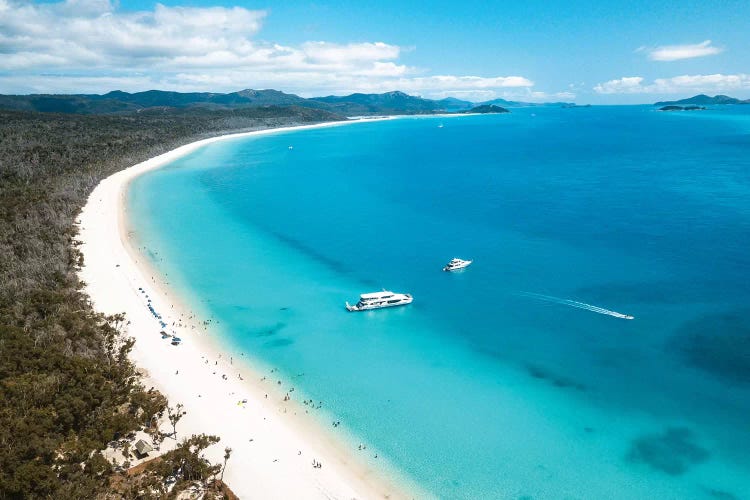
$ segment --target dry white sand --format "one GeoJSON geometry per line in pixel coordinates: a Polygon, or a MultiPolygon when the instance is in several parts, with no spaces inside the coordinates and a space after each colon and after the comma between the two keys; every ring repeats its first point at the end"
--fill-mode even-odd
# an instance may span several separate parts
{"type": "MultiPolygon", "coordinates": [[[[232,490],[242,498],[282,499],[333,498],[404,498],[424,495],[402,480],[396,481],[367,465],[363,455],[371,452],[354,449],[340,436],[334,435],[339,429],[325,429],[304,411],[309,408],[295,400],[283,401],[288,385],[278,385],[273,375],[256,369],[227,352],[222,352],[217,342],[211,340],[210,329],[185,306],[150,267],[138,252],[126,231],[125,194],[130,181],[143,173],[160,167],[206,144],[231,137],[277,133],[283,128],[213,138],[189,144],[119,172],[102,181],[91,194],[80,215],[80,239],[85,265],[80,274],[96,310],[108,314],[125,312],[128,322],[127,333],[136,339],[131,359],[145,374],[144,385],[155,387],[167,396],[171,405],[182,403],[187,413],[177,425],[178,438],[201,433],[218,435],[222,440],[207,451],[207,459],[220,464],[226,446],[233,450],[224,478],[232,490]],[[148,310],[147,296],[168,326],[165,330],[176,333],[184,341],[178,346],[170,346],[170,339],[161,339],[159,322],[148,310]],[[313,460],[322,463],[322,468],[313,468],[313,460]]],[[[340,122],[302,127],[337,126],[340,122]]]]}

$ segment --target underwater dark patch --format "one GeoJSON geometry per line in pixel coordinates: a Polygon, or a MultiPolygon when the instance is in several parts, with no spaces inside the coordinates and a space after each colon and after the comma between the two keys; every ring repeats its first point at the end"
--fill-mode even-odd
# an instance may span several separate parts
{"type": "Polygon", "coordinates": [[[275,339],[264,343],[264,346],[273,348],[280,347],[285,347],[290,345],[294,343],[294,340],[287,338],[278,338],[280,339],[275,339]]]}
{"type": "Polygon", "coordinates": [[[732,493],[717,489],[705,487],[704,489],[706,494],[710,497],[715,499],[724,500],[739,500],[739,498],[732,493]]]}
{"type": "Polygon", "coordinates": [[[274,325],[270,327],[265,327],[256,331],[255,334],[258,337],[267,337],[272,336],[276,334],[286,326],[287,323],[279,322],[274,325]]]}
{"type": "Polygon", "coordinates": [[[378,284],[373,280],[369,279],[363,279],[362,278],[361,283],[366,286],[374,289],[377,288],[378,284]]]}
{"type": "Polygon", "coordinates": [[[708,315],[688,322],[679,327],[665,347],[668,352],[677,353],[683,361],[690,365],[724,379],[747,384],[750,382],[750,310],[738,310],[729,313],[708,315]]]}
{"type": "Polygon", "coordinates": [[[340,262],[332,259],[323,253],[317,251],[306,245],[300,241],[290,237],[282,233],[267,228],[267,230],[272,236],[316,261],[323,264],[338,273],[348,273],[349,269],[340,262]]]}
{"type": "Polygon", "coordinates": [[[675,476],[682,475],[689,467],[706,461],[710,456],[709,452],[693,442],[693,434],[691,430],[686,428],[667,428],[662,434],[650,434],[642,436],[633,440],[629,451],[626,457],[629,462],[636,463],[642,463],[662,472],[675,476]]]}
{"type": "Polygon", "coordinates": [[[554,374],[547,370],[535,365],[530,364],[526,364],[525,369],[530,376],[536,379],[545,381],[556,387],[563,388],[570,388],[581,391],[585,391],[588,389],[585,385],[565,377],[554,374]]]}

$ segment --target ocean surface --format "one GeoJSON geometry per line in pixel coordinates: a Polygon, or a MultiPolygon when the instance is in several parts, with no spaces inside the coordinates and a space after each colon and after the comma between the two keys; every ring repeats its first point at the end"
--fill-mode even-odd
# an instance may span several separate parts
{"type": "Polygon", "coordinates": [[[213,320],[222,344],[295,388],[294,397],[323,403],[313,414],[371,464],[388,464],[436,496],[445,498],[542,499],[750,499],[750,106],[730,106],[699,112],[658,112],[646,105],[584,108],[521,108],[508,115],[404,118],[217,142],[136,180],[129,191],[130,222],[144,251],[197,311],[213,320]],[[411,306],[349,314],[343,303],[384,288],[414,294],[411,306]],[[475,261],[463,272],[445,273],[440,270],[453,256],[475,261]],[[628,321],[606,311],[635,316],[628,321]]]}

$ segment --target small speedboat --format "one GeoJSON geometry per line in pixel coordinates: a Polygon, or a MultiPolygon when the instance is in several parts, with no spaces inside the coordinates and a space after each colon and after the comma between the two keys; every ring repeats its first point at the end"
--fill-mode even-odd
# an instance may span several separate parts
{"type": "Polygon", "coordinates": [[[474,261],[470,260],[465,260],[458,258],[453,258],[445,267],[444,265],[443,271],[452,271],[462,269],[467,267],[474,261]]]}

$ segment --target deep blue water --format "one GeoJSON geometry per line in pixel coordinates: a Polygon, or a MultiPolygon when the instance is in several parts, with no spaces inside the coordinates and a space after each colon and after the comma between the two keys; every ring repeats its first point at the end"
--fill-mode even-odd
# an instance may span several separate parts
{"type": "Polygon", "coordinates": [[[515,109],[511,115],[402,119],[217,142],[135,181],[130,193],[131,222],[159,268],[204,312],[220,321],[219,333],[227,347],[246,354],[265,369],[275,366],[301,398],[324,401],[321,421],[339,420],[355,442],[368,443],[367,457],[374,463],[389,462],[436,496],[458,498],[747,498],[750,480],[750,107],[738,106],[692,113],[661,113],[644,106],[515,109]],[[383,287],[415,295],[411,307],[347,314],[342,303],[383,287]],[[527,292],[569,299],[636,316],[633,322],[539,299],[527,292]],[[451,257],[474,258],[474,264],[462,273],[442,273],[441,268],[451,257]]]}

